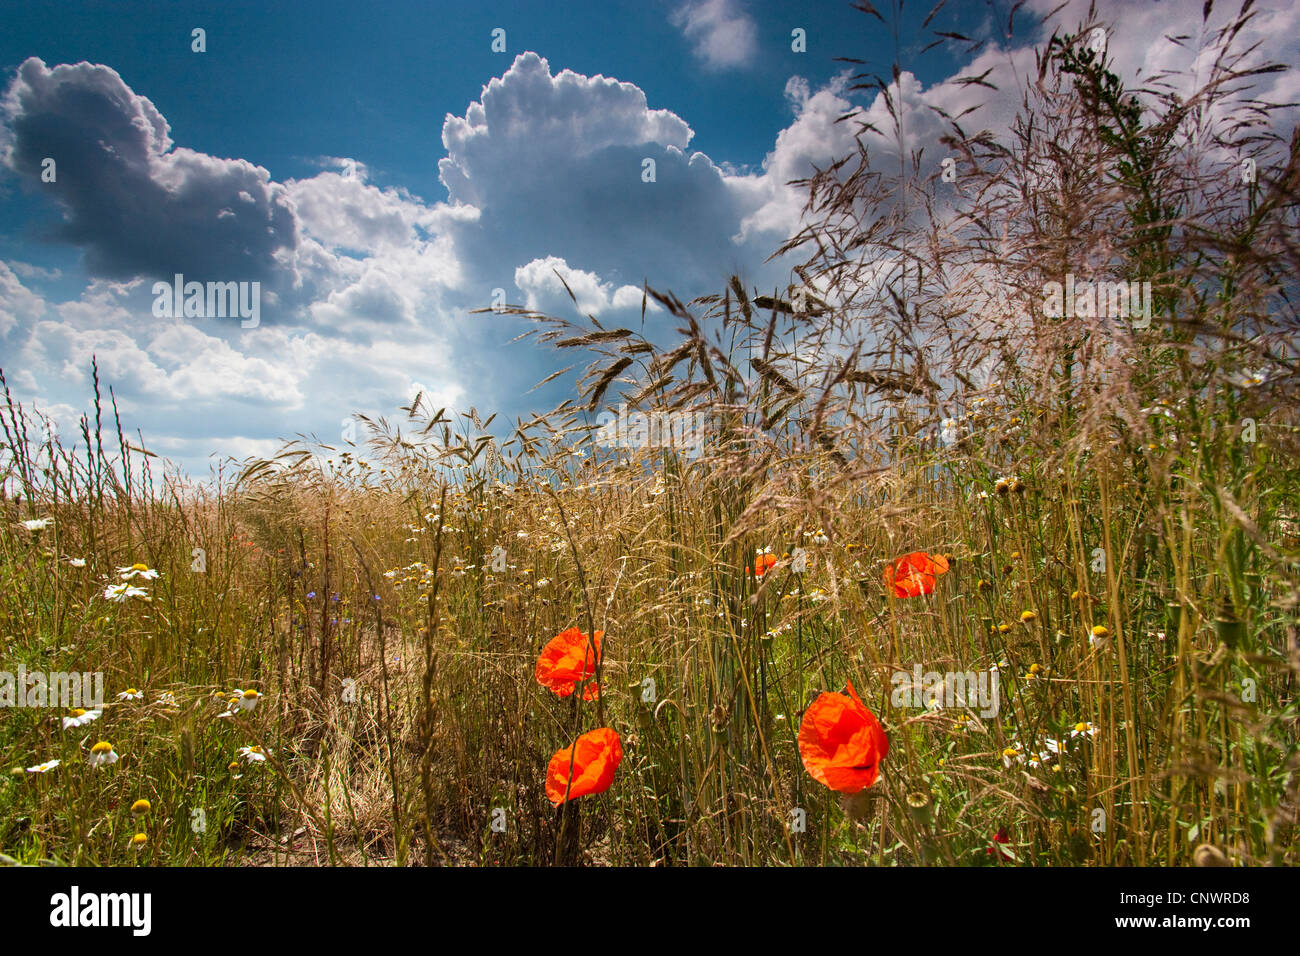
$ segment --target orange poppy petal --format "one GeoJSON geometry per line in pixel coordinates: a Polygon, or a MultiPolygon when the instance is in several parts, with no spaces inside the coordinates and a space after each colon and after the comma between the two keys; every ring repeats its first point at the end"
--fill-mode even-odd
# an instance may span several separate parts
{"type": "Polygon", "coordinates": [[[886,567],[884,574],[884,581],[887,587],[892,587],[895,598],[907,598],[932,593],[935,587],[935,579],[933,575],[927,572],[912,570],[898,572],[893,565],[886,567]]]}
{"type": "Polygon", "coordinates": [[[576,627],[571,627],[554,638],[545,645],[539,657],[536,670],[537,682],[564,698],[573,693],[576,684],[594,676],[597,662],[600,658],[603,632],[597,631],[591,641],[576,627]]]}
{"type": "Polygon", "coordinates": [[[572,746],[561,749],[551,759],[547,767],[546,792],[549,799],[556,807],[566,800],[566,787],[569,799],[602,793],[610,787],[623,754],[619,734],[611,728],[599,728],[580,736],[572,746]]]}
{"type": "Polygon", "coordinates": [[[811,776],[831,789],[852,795],[874,784],[878,778],[881,762],[888,752],[889,742],[877,718],[864,706],[850,683],[849,695],[822,693],[806,711],[799,732],[798,741],[802,762],[811,776]]]}

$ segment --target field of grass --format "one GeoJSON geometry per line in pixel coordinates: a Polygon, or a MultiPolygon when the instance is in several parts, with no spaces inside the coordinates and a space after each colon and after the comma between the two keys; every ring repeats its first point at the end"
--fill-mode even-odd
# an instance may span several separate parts
{"type": "Polygon", "coordinates": [[[1296,865],[1300,791],[1300,485],[1294,304],[1300,149],[1219,109],[1235,67],[1227,58],[1192,101],[1170,96],[1134,113],[1116,78],[1065,37],[1010,143],[951,135],[961,174],[951,187],[910,160],[886,177],[862,153],[806,183],[812,227],[789,244],[809,254],[798,287],[763,296],[735,278],[721,294],[684,304],[652,289],[677,337],[505,310],[536,327],[534,342],[593,362],[571,404],[512,425],[413,403],[392,420],[359,419],[356,443],[299,442],[200,484],[173,475],[117,422],[107,382],[73,441],[42,437],[39,416],[8,400],[0,526],[0,670],[104,672],[105,703],[98,719],[64,727],[65,711],[14,706],[0,713],[0,853],[6,861],[101,865],[1296,865]],[[889,738],[877,781],[856,793],[833,790],[810,775],[799,748],[800,725],[820,694],[844,695],[850,683],[889,738]],[[1152,320],[1044,313],[1043,288],[1070,275],[1152,282],[1152,320]],[[616,731],[623,756],[607,790],[554,804],[545,790],[551,757],[597,727],[616,731]],[[631,406],[705,421],[700,450],[596,442],[593,417],[614,395],[631,406]],[[919,670],[998,675],[996,714],[950,700],[904,706],[894,692],[919,670]],[[573,627],[603,637],[598,667],[567,697],[537,681],[544,645],[573,627]],[[916,551],[945,556],[947,567],[909,595],[886,583],[886,567],[916,551]],[[1273,159],[1249,182],[1216,149],[1225,124],[1273,159]],[[142,592],[116,601],[105,591],[123,582],[142,592]],[[119,759],[93,767],[98,743],[119,759]]]}

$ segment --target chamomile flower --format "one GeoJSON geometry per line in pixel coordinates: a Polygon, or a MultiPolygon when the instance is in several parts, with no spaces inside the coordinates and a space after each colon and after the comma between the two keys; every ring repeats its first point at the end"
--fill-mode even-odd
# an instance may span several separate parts
{"type": "Polygon", "coordinates": [[[107,586],[102,594],[105,599],[118,603],[123,603],[131,598],[140,598],[146,600],[150,600],[148,593],[142,588],[126,583],[121,583],[107,586]]]}
{"type": "Polygon", "coordinates": [[[137,563],[130,566],[117,569],[118,573],[122,580],[128,581],[133,579],[139,577],[145,580],[151,580],[156,579],[159,575],[158,571],[150,568],[146,565],[141,563],[137,563]]]}
{"type": "Polygon", "coordinates": [[[1265,384],[1269,379],[1269,373],[1265,370],[1249,369],[1235,373],[1230,376],[1233,383],[1244,389],[1253,388],[1265,384]]]}
{"type": "Polygon", "coordinates": [[[91,748],[91,752],[87,762],[91,768],[98,768],[116,763],[119,759],[111,743],[102,741],[97,743],[91,748]]]}
{"type": "Polygon", "coordinates": [[[130,812],[133,817],[137,816],[141,816],[149,813],[151,809],[150,801],[146,799],[138,799],[130,806],[130,812]]]}
{"type": "Polygon", "coordinates": [[[1096,735],[1098,728],[1090,722],[1083,721],[1075,724],[1071,731],[1071,738],[1084,737],[1090,738],[1096,735]]]}
{"type": "Polygon", "coordinates": [[[102,714],[102,710],[88,710],[77,708],[70,711],[70,715],[62,718],[62,728],[65,730],[86,725],[98,719],[102,714]]]}
{"type": "Polygon", "coordinates": [[[1036,611],[1031,610],[1023,610],[1020,616],[1021,622],[1027,624],[1033,622],[1037,617],[1036,611]]]}
{"type": "Polygon", "coordinates": [[[1052,761],[1054,755],[1048,751],[1041,751],[1035,756],[1028,757],[1027,762],[1028,766],[1032,769],[1037,769],[1048,764],[1052,761]]]}
{"type": "Polygon", "coordinates": [[[146,833],[141,832],[133,835],[130,841],[130,845],[138,851],[144,847],[148,841],[148,837],[146,833]]]}
{"type": "Polygon", "coordinates": [[[238,697],[235,703],[241,710],[250,711],[254,710],[258,702],[263,696],[259,691],[249,689],[241,692],[237,691],[238,697]]]}
{"type": "Polygon", "coordinates": [[[178,706],[176,696],[171,692],[163,692],[158,698],[156,703],[163,706],[172,707],[178,706]]]}
{"type": "Polygon", "coordinates": [[[829,543],[829,539],[822,528],[818,528],[813,534],[811,538],[812,543],[816,546],[824,546],[829,543]]]}
{"type": "Polygon", "coordinates": [[[68,561],[69,565],[75,568],[84,568],[88,562],[83,558],[70,558],[68,561]]]}
{"type": "Polygon", "coordinates": [[[1102,625],[1096,625],[1090,630],[1089,641],[1090,645],[1094,647],[1103,647],[1108,643],[1110,634],[1108,629],[1102,625]]]}
{"type": "Polygon", "coordinates": [[[1027,759],[1019,744],[1013,744],[1003,749],[1001,756],[1005,767],[1010,768],[1013,763],[1025,763],[1027,759]]]}
{"type": "Polygon", "coordinates": [[[58,767],[61,762],[59,759],[53,759],[25,769],[29,773],[37,773],[44,774],[58,767]]]}
{"type": "Polygon", "coordinates": [[[116,695],[118,700],[141,700],[144,696],[141,690],[130,687],[116,695]]]}
{"type": "Polygon", "coordinates": [[[34,533],[46,529],[53,522],[53,518],[46,518],[23,520],[21,523],[26,530],[34,533]]]}
{"type": "Polygon", "coordinates": [[[238,752],[240,756],[250,763],[259,762],[264,762],[272,751],[268,748],[264,748],[259,745],[251,745],[253,746],[241,747],[238,752]]]}

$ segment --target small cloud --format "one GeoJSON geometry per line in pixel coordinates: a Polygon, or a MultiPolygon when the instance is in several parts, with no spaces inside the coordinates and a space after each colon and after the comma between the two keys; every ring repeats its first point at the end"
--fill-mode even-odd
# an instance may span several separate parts
{"type": "Polygon", "coordinates": [[[811,95],[809,82],[803,77],[796,75],[790,77],[785,86],[784,93],[796,115],[801,112],[811,95]]]}
{"type": "Polygon", "coordinates": [[[757,51],[757,26],[737,0],[689,0],[672,14],[671,21],[692,44],[692,52],[711,69],[722,69],[741,67],[751,62],[757,51]]]}
{"type": "Polygon", "coordinates": [[[62,276],[61,270],[54,268],[45,268],[19,261],[11,260],[6,263],[15,274],[24,279],[33,279],[56,280],[62,276]]]}
{"type": "MultiPolygon", "coordinates": [[[[570,301],[564,287],[566,283],[572,292],[580,311],[594,316],[609,309],[640,309],[644,291],[636,286],[626,285],[615,288],[613,282],[604,282],[594,273],[570,267],[562,257],[549,256],[543,259],[535,259],[515,271],[515,285],[527,295],[527,308],[536,310],[551,305],[563,308],[563,304],[570,301]]],[[[651,299],[647,299],[647,312],[660,311],[660,307],[651,299]]]]}

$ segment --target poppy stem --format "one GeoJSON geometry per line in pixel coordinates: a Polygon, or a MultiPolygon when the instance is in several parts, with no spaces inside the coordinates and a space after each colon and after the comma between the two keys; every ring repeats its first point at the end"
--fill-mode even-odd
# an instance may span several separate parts
{"type": "MultiPolygon", "coordinates": [[[[602,686],[602,654],[595,644],[595,635],[594,616],[590,603],[584,568],[561,500],[553,488],[549,488],[550,492],[557,506],[575,562],[579,580],[588,627],[588,652],[594,656],[596,687],[602,686]]],[[[605,726],[602,697],[596,696],[598,726],[605,726]]]]}

